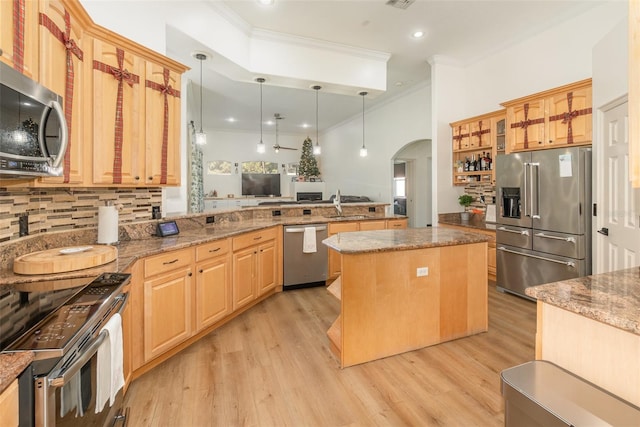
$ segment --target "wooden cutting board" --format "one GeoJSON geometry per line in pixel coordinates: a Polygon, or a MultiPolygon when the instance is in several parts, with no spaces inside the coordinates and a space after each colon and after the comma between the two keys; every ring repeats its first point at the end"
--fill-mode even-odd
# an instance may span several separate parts
{"type": "Polygon", "coordinates": [[[23,255],[15,259],[13,269],[15,273],[28,275],[49,274],[73,271],[99,266],[114,261],[117,257],[117,247],[106,245],[89,245],[91,246],[64,247],[46,250],[23,255]]]}

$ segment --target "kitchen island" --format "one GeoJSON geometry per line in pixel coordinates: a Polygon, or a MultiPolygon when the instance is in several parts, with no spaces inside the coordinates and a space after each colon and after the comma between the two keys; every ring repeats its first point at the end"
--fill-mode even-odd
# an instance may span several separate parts
{"type": "Polygon", "coordinates": [[[487,301],[487,270],[477,266],[486,265],[488,236],[480,234],[442,228],[411,229],[340,233],[325,239],[322,243],[341,254],[340,290],[337,294],[341,301],[340,315],[327,332],[332,350],[343,368],[362,363],[487,331],[488,326],[487,301]]]}
{"type": "Polygon", "coordinates": [[[640,324],[640,267],[566,280],[527,288],[526,294],[537,299],[536,359],[549,361],[595,384],[635,405],[640,406],[640,324]]]}

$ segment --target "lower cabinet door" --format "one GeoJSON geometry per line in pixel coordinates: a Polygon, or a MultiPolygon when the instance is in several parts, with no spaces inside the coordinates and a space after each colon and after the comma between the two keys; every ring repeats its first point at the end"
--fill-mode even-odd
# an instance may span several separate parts
{"type": "Polygon", "coordinates": [[[230,277],[230,264],[227,257],[223,256],[207,261],[199,263],[196,268],[196,296],[195,300],[196,314],[196,333],[208,326],[225,317],[232,311],[230,277]]]}
{"type": "Polygon", "coordinates": [[[233,276],[232,297],[233,303],[232,307],[234,311],[254,300],[256,295],[256,286],[255,286],[257,270],[257,247],[249,247],[249,248],[238,251],[233,254],[233,276]]]}
{"type": "Polygon", "coordinates": [[[259,246],[258,251],[258,295],[261,295],[276,287],[277,272],[276,259],[277,260],[275,242],[271,241],[259,246]]]}
{"type": "Polygon", "coordinates": [[[191,269],[181,269],[144,281],[144,343],[145,363],[172,348],[192,335],[191,312],[192,297],[191,292],[191,269]]]}

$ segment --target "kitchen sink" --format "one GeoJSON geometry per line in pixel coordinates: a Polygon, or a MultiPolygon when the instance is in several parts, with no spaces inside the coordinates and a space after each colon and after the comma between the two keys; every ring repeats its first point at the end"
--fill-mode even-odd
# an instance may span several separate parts
{"type": "Polygon", "coordinates": [[[365,219],[370,218],[366,215],[332,215],[328,216],[324,216],[327,218],[337,219],[338,218],[348,220],[352,220],[365,219]]]}

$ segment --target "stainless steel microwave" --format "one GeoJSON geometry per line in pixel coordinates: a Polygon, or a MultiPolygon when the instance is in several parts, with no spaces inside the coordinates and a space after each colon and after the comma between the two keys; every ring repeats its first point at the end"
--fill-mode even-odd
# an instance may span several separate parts
{"type": "Polygon", "coordinates": [[[66,122],[62,106],[62,97],[20,73],[4,63],[0,62],[0,178],[31,178],[39,176],[60,176],[63,171],[64,154],[68,144],[68,135],[66,122]]]}

